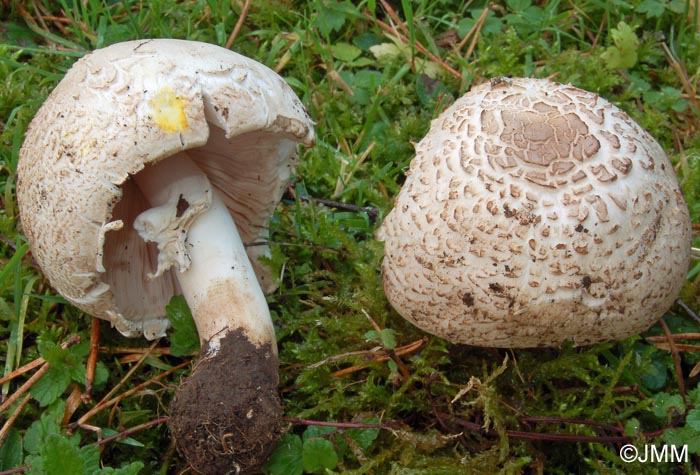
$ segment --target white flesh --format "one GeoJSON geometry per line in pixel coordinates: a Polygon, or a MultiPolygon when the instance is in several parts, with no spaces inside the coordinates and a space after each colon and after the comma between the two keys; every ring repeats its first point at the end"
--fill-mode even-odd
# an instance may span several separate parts
{"type": "Polygon", "coordinates": [[[235,329],[241,328],[252,343],[257,345],[270,344],[276,349],[274,330],[265,297],[260,287],[232,217],[206,177],[184,151],[143,169],[134,176],[134,180],[152,207],[138,216],[134,222],[134,227],[143,239],[157,244],[159,253],[157,275],[173,266],[184,296],[192,312],[202,344],[209,342],[210,352],[216,353],[221,338],[235,329]]]}

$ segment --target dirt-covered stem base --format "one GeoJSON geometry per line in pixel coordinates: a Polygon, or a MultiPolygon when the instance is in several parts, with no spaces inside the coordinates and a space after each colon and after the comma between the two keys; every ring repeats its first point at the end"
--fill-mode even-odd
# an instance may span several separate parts
{"type": "MultiPolygon", "coordinates": [[[[282,405],[277,391],[278,379],[278,359],[271,343],[258,348],[248,340],[241,329],[231,332],[220,340],[220,347],[214,356],[201,359],[195,367],[190,377],[182,383],[171,405],[170,428],[179,450],[186,458],[196,472],[208,475],[241,474],[257,474],[267,459],[281,433],[280,420],[282,413],[282,405]]],[[[208,355],[208,347],[202,348],[202,355],[208,355]]]]}

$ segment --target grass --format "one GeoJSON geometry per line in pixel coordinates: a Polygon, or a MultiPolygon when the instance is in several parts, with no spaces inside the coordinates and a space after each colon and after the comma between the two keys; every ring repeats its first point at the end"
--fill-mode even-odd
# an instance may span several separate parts
{"type": "MultiPolygon", "coordinates": [[[[700,215],[700,35],[683,13],[696,2],[679,0],[548,2],[513,0],[486,5],[482,1],[272,1],[251,3],[208,0],[165,1],[31,0],[0,5],[0,200],[0,337],[5,346],[0,464],[0,473],[62,474],[91,473],[187,474],[163,424],[174,389],[189,370],[187,323],[176,325],[170,337],[153,343],[122,338],[104,324],[99,328],[101,347],[90,398],[84,397],[92,320],[56,296],[35,265],[19,226],[14,191],[14,173],[24,132],[38,106],[76,58],[93,49],[123,40],[152,37],[186,38],[230,46],[280,72],[299,95],[317,124],[318,146],[304,152],[296,179],[272,222],[273,264],[281,273],[281,287],[269,300],[277,328],[281,362],[280,385],[289,426],[267,469],[272,474],[331,473],[363,474],[544,473],[629,473],[688,474],[700,471],[700,327],[700,265],[695,259],[678,304],[647,332],[620,342],[542,350],[492,350],[453,345],[418,331],[390,309],[383,295],[379,267],[383,251],[372,235],[399,190],[415,144],[426,132],[431,119],[474,84],[498,75],[548,76],[601,94],[628,112],[658,139],[673,161],[692,213],[696,248],[700,215]],[[624,463],[618,451],[625,445],[688,448],[681,463],[624,463]]],[[[180,315],[175,301],[170,313],[180,315]]]]}

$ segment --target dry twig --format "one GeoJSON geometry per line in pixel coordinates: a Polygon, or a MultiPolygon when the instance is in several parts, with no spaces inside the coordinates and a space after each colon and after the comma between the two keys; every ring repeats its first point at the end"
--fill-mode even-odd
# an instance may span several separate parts
{"type": "Polygon", "coordinates": [[[92,319],[91,325],[90,348],[86,368],[86,378],[85,391],[80,398],[85,402],[91,401],[91,395],[99,353],[99,345],[100,335],[99,331],[100,327],[100,320],[94,316],[92,319]]]}
{"type": "MultiPolygon", "coordinates": [[[[460,80],[461,80],[463,75],[450,66],[441,58],[428,51],[426,47],[419,42],[417,40],[414,45],[415,49],[426,56],[431,60],[438,64],[442,68],[451,75],[460,80]]],[[[396,37],[401,41],[406,44],[410,43],[408,37],[393,27],[380,20],[375,18],[368,14],[365,14],[365,17],[370,20],[375,22],[384,31],[396,37]]],[[[401,22],[402,26],[405,23],[401,22]]]]}
{"type": "Polygon", "coordinates": [[[246,0],[242,8],[241,14],[238,19],[234,27],[234,28],[229,36],[225,45],[226,49],[230,49],[238,35],[246,19],[250,6],[251,0],[246,0]]]}
{"type": "Polygon", "coordinates": [[[114,396],[119,389],[142,364],[159,342],[159,340],[155,340],[149,348],[150,351],[145,352],[139,360],[111,390],[103,398],[103,399],[87,412],[77,421],[69,426],[69,431],[72,431],[79,427],[85,426],[88,420],[101,411],[117,404],[124,399],[136,393],[146,387],[168,376],[174,372],[190,364],[189,360],[182,363],[124,392],[117,396],[114,396]]]}
{"type": "MultiPolygon", "coordinates": [[[[576,434],[550,433],[530,431],[505,430],[504,433],[509,438],[533,440],[578,443],[629,443],[634,442],[635,437],[622,435],[612,436],[601,435],[597,436],[580,435],[576,434]]],[[[484,436],[499,437],[498,431],[484,429],[481,424],[466,420],[447,413],[438,412],[437,416],[445,420],[484,436]]],[[[667,430],[677,425],[679,421],[677,419],[668,427],[660,429],[656,431],[642,433],[645,438],[652,438],[657,437],[662,434],[667,430]]],[[[556,422],[563,423],[592,425],[600,427],[599,423],[574,419],[568,419],[562,418],[556,422]]],[[[615,432],[619,432],[619,428],[614,428],[615,432]]]]}
{"type": "Polygon", "coordinates": [[[460,42],[457,46],[457,50],[460,51],[471,37],[471,41],[467,50],[464,56],[464,59],[468,59],[472,54],[475,48],[481,31],[486,21],[489,12],[492,8],[492,4],[488,4],[470,30],[460,42]]]}
{"type": "MultiPolygon", "coordinates": [[[[394,353],[397,357],[405,355],[416,351],[426,344],[428,340],[426,336],[409,344],[395,349],[394,353]]],[[[329,375],[332,377],[338,377],[353,373],[368,368],[370,364],[358,364],[334,372],[329,375]]],[[[383,348],[377,347],[378,348],[366,351],[365,354],[370,355],[374,355],[373,360],[376,362],[383,362],[387,361],[391,358],[383,348]]],[[[348,353],[330,358],[334,361],[352,356],[358,356],[348,353]]]]}
{"type": "Polygon", "coordinates": [[[95,446],[100,446],[105,445],[113,441],[123,439],[148,428],[168,422],[169,418],[164,416],[158,418],[122,431],[109,437],[103,438],[91,444],[95,446]]]}
{"type": "Polygon", "coordinates": [[[675,368],[678,384],[679,393],[684,401],[686,397],[684,379],[683,377],[681,365],[680,356],[677,349],[670,330],[662,318],[658,320],[667,338],[668,344],[674,360],[675,368]]]}
{"type": "Polygon", "coordinates": [[[24,398],[15,409],[5,422],[0,430],[0,447],[2,447],[4,441],[10,429],[19,415],[30,399],[30,394],[26,394],[24,398]]]}
{"type": "MultiPolygon", "coordinates": [[[[3,412],[25,393],[50,369],[50,364],[41,358],[42,364],[36,372],[10,396],[0,405],[0,413],[3,412]]],[[[72,345],[77,343],[80,341],[80,337],[76,335],[72,335],[61,345],[61,349],[65,349],[72,345]]]]}
{"type": "Polygon", "coordinates": [[[341,429],[371,429],[375,428],[382,429],[394,429],[406,424],[402,421],[389,421],[381,423],[366,423],[344,422],[318,421],[299,418],[287,417],[283,417],[282,421],[293,424],[321,426],[326,427],[333,427],[341,429]]]}

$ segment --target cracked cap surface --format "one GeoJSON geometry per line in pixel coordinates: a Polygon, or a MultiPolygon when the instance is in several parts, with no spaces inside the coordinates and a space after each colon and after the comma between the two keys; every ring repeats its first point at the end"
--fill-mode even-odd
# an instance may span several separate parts
{"type": "Polygon", "coordinates": [[[402,316],[424,330],[454,342],[493,347],[558,346],[567,339],[579,345],[627,337],[647,329],[673,304],[683,284],[690,260],[690,218],[672,166],[659,144],[624,112],[596,94],[542,79],[497,78],[472,89],[434,120],[426,137],[418,143],[405,184],[376,236],[386,244],[382,270],[387,299],[402,316]]]}

